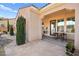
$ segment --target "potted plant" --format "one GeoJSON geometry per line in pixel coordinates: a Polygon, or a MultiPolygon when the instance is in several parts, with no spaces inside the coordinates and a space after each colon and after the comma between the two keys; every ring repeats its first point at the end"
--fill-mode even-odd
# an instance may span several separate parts
{"type": "Polygon", "coordinates": [[[73,41],[68,41],[68,43],[66,45],[66,54],[70,56],[72,56],[74,53],[75,49],[73,41]]]}

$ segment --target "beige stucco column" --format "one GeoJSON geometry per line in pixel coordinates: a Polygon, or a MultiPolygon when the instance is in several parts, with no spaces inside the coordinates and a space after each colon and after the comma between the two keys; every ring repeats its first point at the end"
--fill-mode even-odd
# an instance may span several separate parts
{"type": "Polygon", "coordinates": [[[64,31],[66,34],[66,29],[67,25],[66,24],[66,17],[64,20],[64,31]]]}
{"type": "Polygon", "coordinates": [[[75,10],[75,48],[78,49],[79,49],[79,8],[78,6],[75,10]]]}
{"type": "Polygon", "coordinates": [[[57,27],[58,23],[57,25],[57,19],[56,22],[56,33],[57,31],[57,27]]]}
{"type": "Polygon", "coordinates": [[[30,13],[29,17],[31,18],[27,21],[29,21],[28,24],[28,41],[38,40],[42,39],[42,21],[38,12],[37,14],[34,9],[33,11],[29,11],[30,13]]]}

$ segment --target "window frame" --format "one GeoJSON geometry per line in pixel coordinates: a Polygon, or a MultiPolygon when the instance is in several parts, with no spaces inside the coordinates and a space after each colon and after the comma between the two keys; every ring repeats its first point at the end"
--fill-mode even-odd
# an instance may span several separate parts
{"type": "MultiPolygon", "coordinates": [[[[61,18],[57,20],[57,32],[59,32],[58,29],[58,22],[63,21],[64,23],[64,27],[65,25],[65,23],[64,18],[61,18]]],[[[64,31],[63,30],[63,32],[64,32],[64,31]]]]}
{"type": "Polygon", "coordinates": [[[67,22],[69,20],[73,20],[75,23],[75,17],[68,17],[66,20],[66,33],[75,33],[75,24],[74,27],[74,32],[67,32],[67,25],[68,27],[67,22]]]}

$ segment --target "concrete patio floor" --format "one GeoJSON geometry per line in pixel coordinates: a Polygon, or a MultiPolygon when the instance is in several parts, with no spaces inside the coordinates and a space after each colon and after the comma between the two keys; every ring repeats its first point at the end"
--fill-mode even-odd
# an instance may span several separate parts
{"type": "Polygon", "coordinates": [[[6,46],[5,47],[5,55],[8,56],[66,56],[65,51],[65,44],[67,43],[60,40],[56,40],[51,38],[45,38],[42,40],[35,41],[31,42],[29,42],[23,45],[17,46],[15,42],[15,40],[16,42],[15,37],[12,42],[6,46]]]}

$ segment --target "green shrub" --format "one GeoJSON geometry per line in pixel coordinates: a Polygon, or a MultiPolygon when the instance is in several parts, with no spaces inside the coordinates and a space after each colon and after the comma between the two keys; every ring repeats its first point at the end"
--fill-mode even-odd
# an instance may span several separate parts
{"type": "Polygon", "coordinates": [[[9,31],[10,31],[10,35],[13,36],[14,34],[13,26],[11,24],[9,31]]]}
{"type": "Polygon", "coordinates": [[[73,54],[75,50],[74,43],[72,40],[70,42],[69,40],[66,46],[66,54],[70,55],[74,55],[73,54]]]}
{"type": "Polygon", "coordinates": [[[17,45],[21,45],[25,43],[26,35],[25,36],[26,31],[25,30],[25,26],[26,22],[24,17],[20,16],[22,17],[18,17],[16,25],[17,29],[16,36],[16,41],[17,45]]]}
{"type": "Polygon", "coordinates": [[[4,34],[7,34],[7,31],[3,31],[4,34]]]}
{"type": "Polygon", "coordinates": [[[9,19],[7,22],[7,32],[9,32],[9,25],[10,27],[9,23],[9,19]]]}

